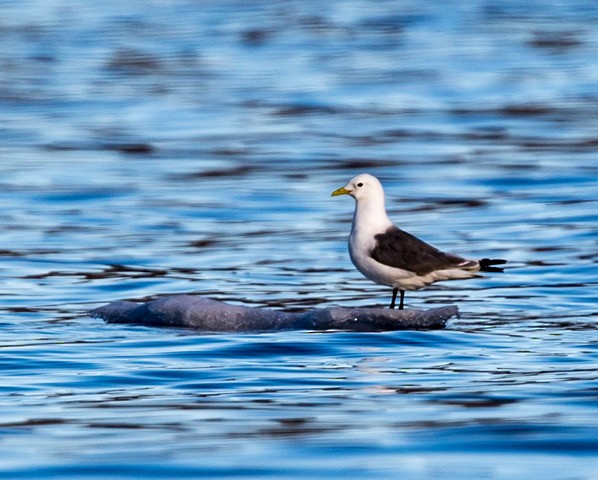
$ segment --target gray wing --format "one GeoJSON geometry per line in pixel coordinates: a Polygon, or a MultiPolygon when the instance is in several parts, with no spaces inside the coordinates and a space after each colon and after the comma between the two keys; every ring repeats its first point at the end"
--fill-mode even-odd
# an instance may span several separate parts
{"type": "Polygon", "coordinates": [[[413,272],[419,275],[425,275],[433,271],[438,270],[454,268],[460,265],[464,267],[475,267],[474,262],[467,266],[468,260],[461,257],[443,252],[412,235],[396,227],[391,227],[386,232],[375,235],[376,245],[371,254],[372,258],[385,265],[413,272]]]}

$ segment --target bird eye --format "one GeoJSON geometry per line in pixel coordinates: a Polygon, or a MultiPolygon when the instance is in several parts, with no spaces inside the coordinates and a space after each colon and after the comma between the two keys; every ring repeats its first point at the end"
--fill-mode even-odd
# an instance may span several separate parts
{"type": "Polygon", "coordinates": [[[357,187],[362,187],[363,185],[363,183],[359,183],[358,182],[357,187]]]}

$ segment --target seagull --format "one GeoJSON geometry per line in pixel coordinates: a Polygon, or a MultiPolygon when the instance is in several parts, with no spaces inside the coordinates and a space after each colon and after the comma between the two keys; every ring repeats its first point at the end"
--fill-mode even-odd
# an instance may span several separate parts
{"type": "Polygon", "coordinates": [[[405,292],[419,289],[437,281],[446,280],[465,279],[479,276],[477,272],[503,272],[502,268],[494,266],[505,264],[507,260],[486,258],[479,260],[469,260],[453,254],[443,252],[425,242],[393,225],[386,213],[384,190],[379,180],[371,174],[360,174],[352,179],[344,186],[332,192],[331,196],[348,195],[352,196],[356,202],[349,242],[349,254],[354,265],[364,276],[378,284],[393,287],[392,300],[389,308],[394,310],[397,295],[400,291],[399,309],[403,309],[405,292]]]}

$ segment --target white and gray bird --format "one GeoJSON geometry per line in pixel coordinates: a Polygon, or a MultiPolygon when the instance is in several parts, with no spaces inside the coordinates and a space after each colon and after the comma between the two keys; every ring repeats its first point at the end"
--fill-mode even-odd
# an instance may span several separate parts
{"type": "Polygon", "coordinates": [[[478,276],[479,272],[503,272],[502,268],[493,266],[504,264],[507,260],[493,259],[469,260],[456,255],[445,253],[393,225],[386,213],[384,191],[380,181],[370,174],[362,174],[353,178],[344,186],[332,192],[331,196],[348,195],[352,196],[356,202],[349,242],[350,258],[357,269],[366,277],[376,283],[393,287],[393,292],[390,309],[395,307],[397,293],[400,292],[400,300],[399,309],[403,309],[405,291],[420,289],[434,282],[445,280],[466,279],[478,276]]]}

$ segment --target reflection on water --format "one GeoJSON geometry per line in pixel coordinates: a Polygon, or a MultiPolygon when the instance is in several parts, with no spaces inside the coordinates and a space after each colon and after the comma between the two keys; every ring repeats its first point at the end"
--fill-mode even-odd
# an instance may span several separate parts
{"type": "Polygon", "coordinates": [[[5,2],[0,5],[0,273],[2,280],[0,468],[3,478],[271,477],[276,478],[505,478],[590,479],[596,470],[596,323],[598,194],[598,94],[595,68],[598,10],[594,2],[453,2],[448,6],[406,1],[363,2],[216,2],[206,6],[191,2],[5,2]],[[351,265],[345,247],[354,205],[327,197],[333,189],[364,170],[380,177],[386,187],[389,213],[398,225],[441,248],[475,258],[494,256],[510,260],[506,273],[468,281],[437,284],[408,297],[408,308],[458,304],[463,315],[444,331],[365,334],[347,332],[221,335],[103,323],[83,316],[84,311],[116,299],[144,300],[171,293],[194,292],[222,300],[293,311],[335,305],[358,306],[386,304],[388,291],[362,278],[351,265]]]}

